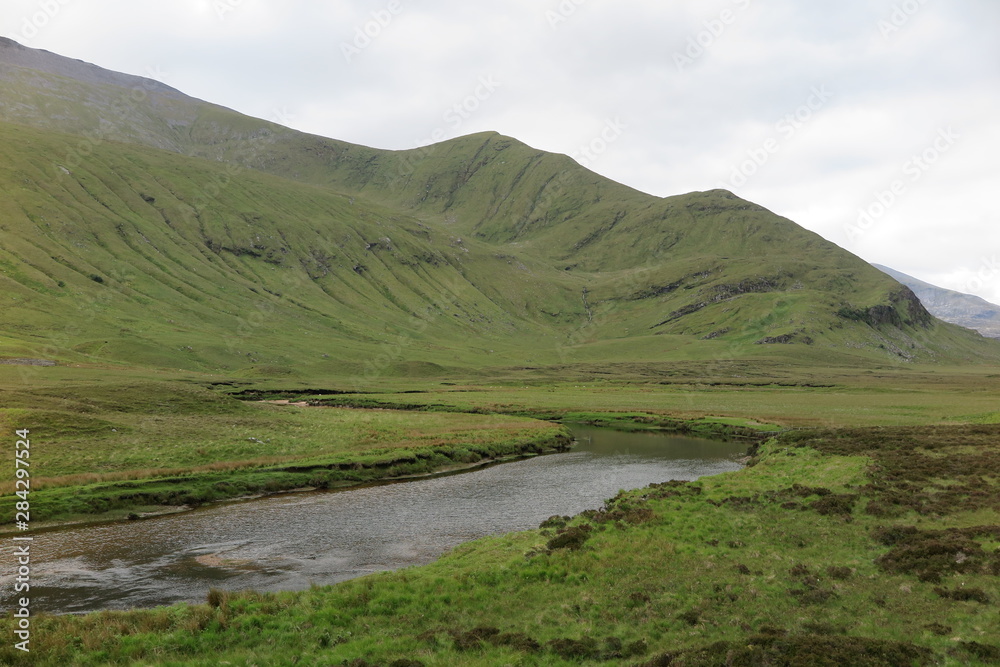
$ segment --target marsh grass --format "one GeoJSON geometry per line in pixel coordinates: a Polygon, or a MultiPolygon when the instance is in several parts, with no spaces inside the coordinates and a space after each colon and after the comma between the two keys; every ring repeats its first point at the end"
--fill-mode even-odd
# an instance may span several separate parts
{"type": "MultiPolygon", "coordinates": [[[[788,362],[779,365],[762,360],[728,360],[709,363],[699,361],[588,364],[584,363],[529,371],[514,368],[493,371],[464,383],[417,384],[398,381],[383,383],[376,394],[353,395],[306,394],[309,399],[341,405],[517,414],[574,421],[601,420],[612,427],[642,429],[659,421],[705,421],[764,431],[775,431],[790,427],[834,427],[926,425],[954,422],[968,423],[974,411],[995,411],[996,368],[894,367],[869,368],[788,362]]],[[[991,423],[981,415],[975,418],[986,424],[991,423]]]]}

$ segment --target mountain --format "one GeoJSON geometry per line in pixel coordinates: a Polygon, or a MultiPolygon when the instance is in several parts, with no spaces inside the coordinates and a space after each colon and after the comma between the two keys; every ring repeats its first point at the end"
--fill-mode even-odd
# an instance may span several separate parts
{"type": "Polygon", "coordinates": [[[1000,307],[977,296],[946,289],[925,282],[885,266],[872,264],[877,268],[911,289],[931,314],[945,321],[978,331],[985,336],[993,338],[1000,338],[1000,307]]]}
{"type": "Polygon", "coordinates": [[[0,43],[0,290],[5,317],[0,327],[0,356],[143,365],[257,376],[348,374],[360,383],[389,374],[439,374],[487,367],[769,358],[856,364],[889,361],[998,359],[1000,346],[933,318],[909,289],[834,244],[767,210],[720,189],[659,199],[597,175],[565,156],[547,153],[496,133],[481,133],[410,151],[380,150],[302,133],[187,96],[152,80],[115,73],[3,39],[0,43]]]}

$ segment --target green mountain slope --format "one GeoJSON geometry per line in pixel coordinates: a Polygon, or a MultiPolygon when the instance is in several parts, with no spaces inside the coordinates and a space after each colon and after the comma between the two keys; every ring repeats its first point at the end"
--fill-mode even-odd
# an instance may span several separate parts
{"type": "Polygon", "coordinates": [[[779,216],[722,190],[659,199],[610,181],[563,156],[545,153],[497,133],[478,134],[411,151],[384,151],[308,135],[185,96],[168,87],[0,40],[0,202],[5,321],[0,355],[92,360],[265,375],[348,373],[367,380],[389,373],[433,373],[454,367],[777,356],[822,362],[998,359],[1000,346],[931,318],[908,289],[849,253],[779,216]]]}
{"type": "Polygon", "coordinates": [[[0,202],[0,252],[7,347],[10,354],[101,358],[188,368],[254,368],[274,374],[293,363],[339,364],[359,373],[366,362],[391,349],[393,363],[404,360],[400,347],[430,361],[455,361],[456,348],[476,356],[489,347],[509,348],[518,335],[544,336],[547,332],[527,315],[534,312],[525,293],[558,305],[567,278],[554,270],[499,258],[476,241],[462,242],[410,218],[321,189],[249,171],[233,177],[206,206],[191,206],[203,184],[228,174],[223,166],[152,150],[107,143],[95,147],[88,159],[70,170],[57,162],[76,138],[5,124],[0,125],[0,183],[5,193],[0,202]]]}

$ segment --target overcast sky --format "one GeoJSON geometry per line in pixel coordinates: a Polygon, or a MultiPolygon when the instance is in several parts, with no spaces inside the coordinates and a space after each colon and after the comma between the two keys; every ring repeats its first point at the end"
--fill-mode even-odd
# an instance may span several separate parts
{"type": "Polygon", "coordinates": [[[0,11],[0,33],[22,43],[129,73],[151,76],[194,96],[313,133],[382,148],[401,149],[484,130],[497,130],[543,150],[571,154],[596,172],[660,197],[722,186],[791,219],[860,256],[939,285],[1000,301],[1000,7],[998,0],[843,0],[821,3],[793,0],[499,0],[481,4],[458,0],[176,0],[5,0],[0,11]]]}

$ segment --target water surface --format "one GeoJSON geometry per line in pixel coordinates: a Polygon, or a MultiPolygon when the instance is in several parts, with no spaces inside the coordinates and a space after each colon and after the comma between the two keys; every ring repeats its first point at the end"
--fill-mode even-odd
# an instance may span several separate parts
{"type": "MultiPolygon", "coordinates": [[[[336,491],[304,493],[217,505],[186,513],[112,525],[66,529],[36,535],[32,547],[32,610],[59,613],[152,606],[183,601],[203,601],[209,589],[301,590],[313,584],[330,584],[373,572],[430,562],[455,545],[478,537],[532,528],[551,515],[571,515],[597,507],[618,492],[672,479],[691,479],[737,469],[746,445],[642,433],[625,433],[604,429],[573,427],[578,444],[570,451],[443,476],[336,491]]],[[[12,541],[0,540],[0,561],[7,572],[13,571],[12,541]]],[[[0,581],[10,592],[10,576],[3,576],[0,581]]]]}

